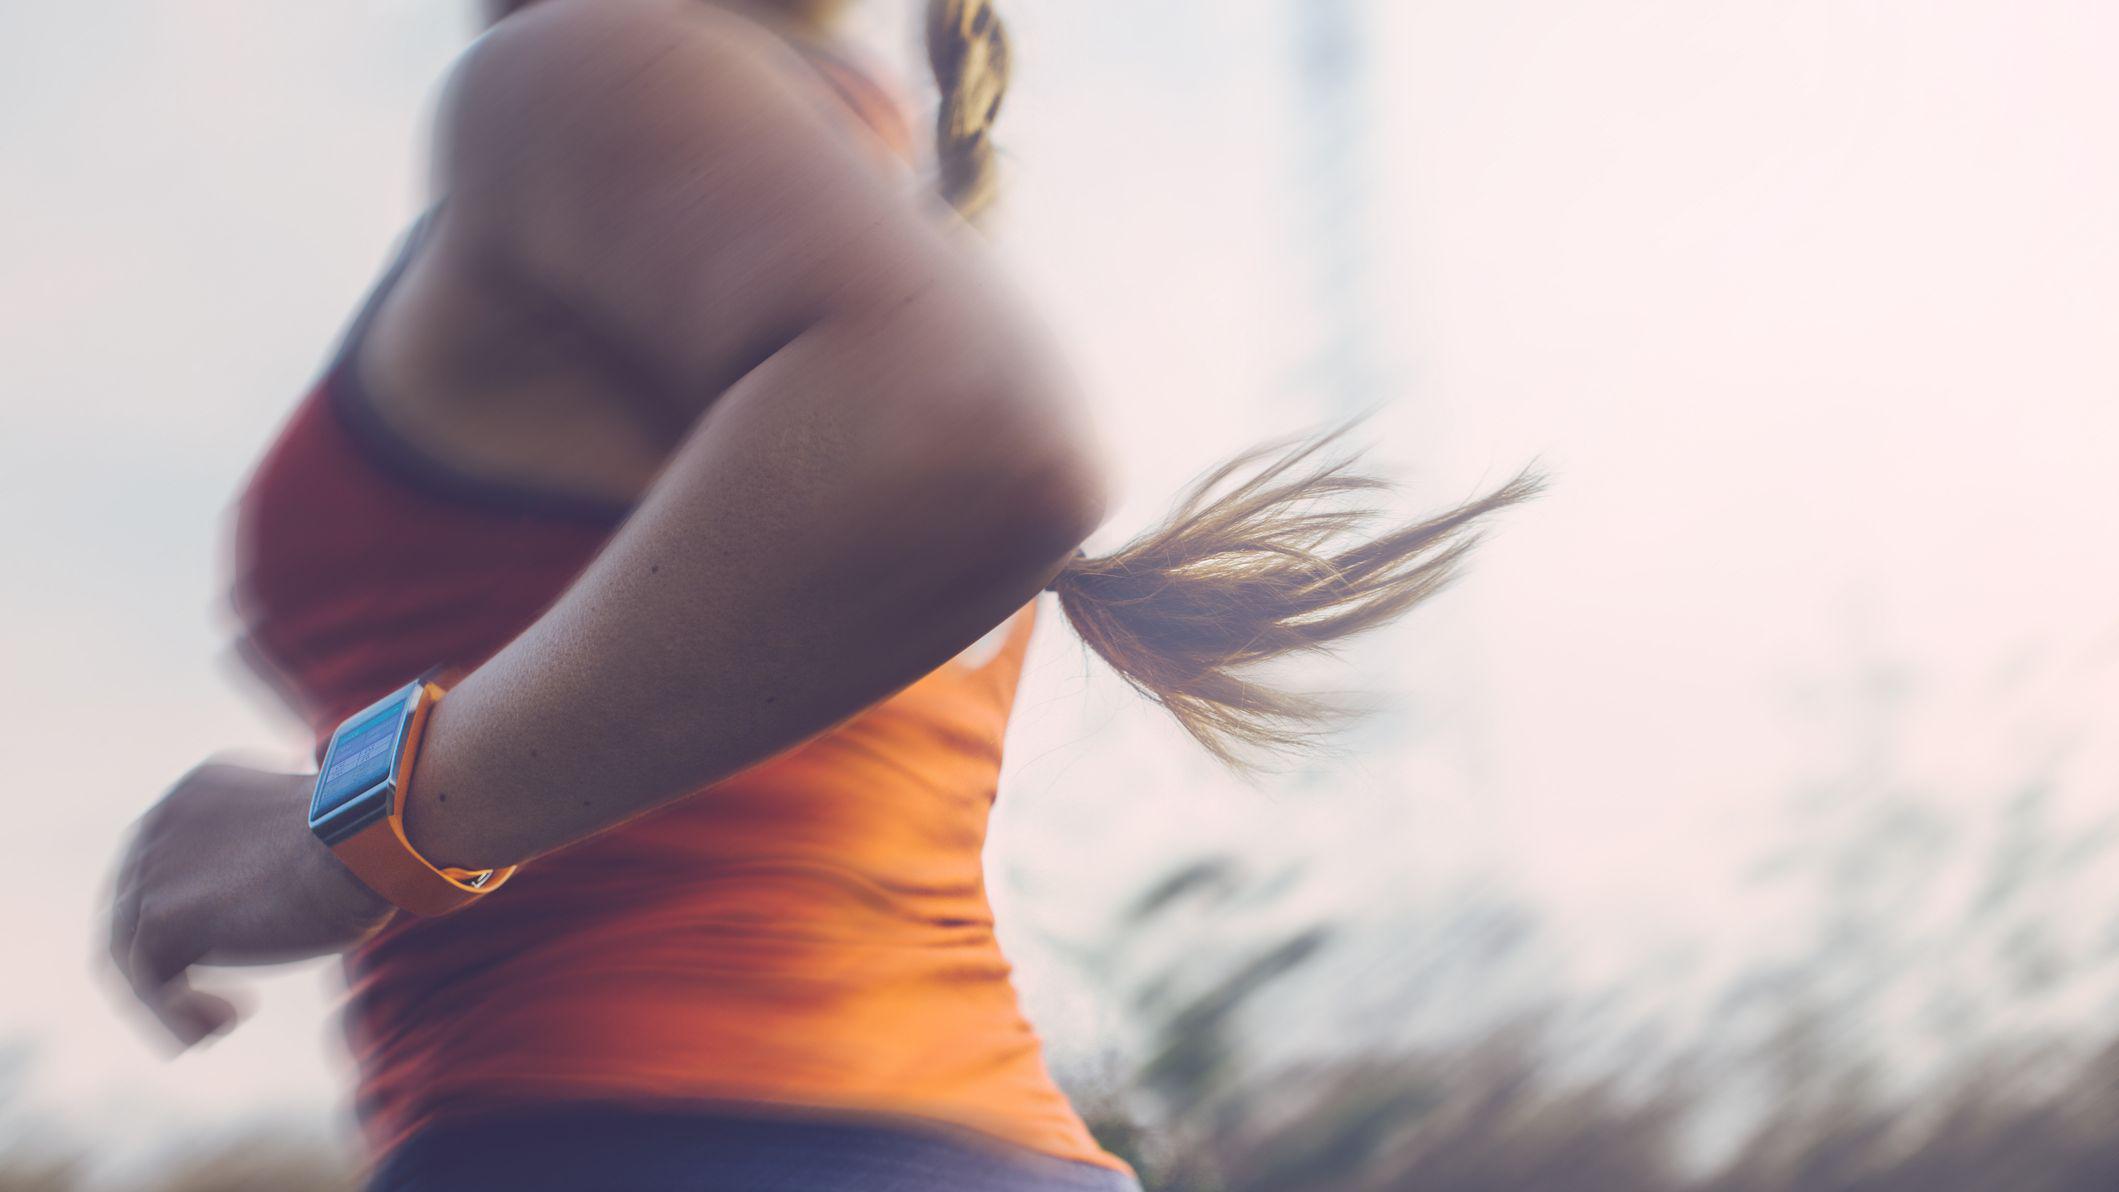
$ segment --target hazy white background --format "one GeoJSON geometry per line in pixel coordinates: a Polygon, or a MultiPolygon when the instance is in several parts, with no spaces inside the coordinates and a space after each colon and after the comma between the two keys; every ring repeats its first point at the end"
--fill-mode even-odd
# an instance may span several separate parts
{"type": "MultiPolygon", "coordinates": [[[[2042,782],[2063,834],[2118,808],[2119,578],[2112,533],[2119,388],[2119,8],[2096,0],[1605,0],[1370,1],[1364,221],[1374,346],[1400,394],[1370,430],[1415,503],[1452,501],[1539,455],[1557,480],[1549,498],[1509,520],[1466,582],[1417,622],[1376,639],[1348,673],[1394,697],[1345,763],[1252,790],[1225,778],[1047,627],[1024,695],[989,866],[1030,1000],[1065,1064],[1127,1041],[1109,996],[1125,975],[1094,959],[1116,903],[1178,862],[1224,848],[1288,884],[1231,937],[1331,913],[1366,924],[1343,952],[1342,982],[1306,1003],[1307,1034],[1442,1029],[1492,1007],[1484,993],[1398,1015],[1390,976],[1468,947],[1433,928],[1469,898],[1517,901],[1546,926],[1512,989],[1632,990],[1682,1020],[1688,991],[1808,938],[1812,887],[1760,868],[1788,840],[1857,832],[1880,790],[1941,825],[1909,923],[1961,904],[2018,788],[2042,782]]],[[[300,733],[241,684],[227,660],[222,536],[229,499],[419,203],[420,127],[435,83],[472,31],[468,5],[421,0],[0,5],[0,746],[8,763],[0,864],[0,1040],[18,1044],[12,1119],[151,1141],[268,1112],[314,1118],[343,1103],[322,966],[255,982],[257,1018],[210,1052],[165,1064],[95,968],[102,882],[125,822],[190,763],[232,745],[299,756],[300,733]]],[[[996,237],[1092,385],[1127,494],[1106,535],[1146,524],[1185,478],[1234,449],[1339,412],[1298,379],[1315,342],[1290,0],[1011,0],[1022,74],[1004,121],[1013,195],[996,237]]],[[[2071,955],[2119,941],[2095,884],[2051,918],[2071,955]]],[[[862,18],[877,53],[907,63],[908,4],[891,0],[862,18]]],[[[2073,986],[2011,1003],[2080,1020],[2119,1006],[2073,986]]]]}

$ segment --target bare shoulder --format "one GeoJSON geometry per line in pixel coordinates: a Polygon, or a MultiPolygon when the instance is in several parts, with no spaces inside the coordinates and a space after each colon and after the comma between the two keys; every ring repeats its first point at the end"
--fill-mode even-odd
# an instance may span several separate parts
{"type": "Polygon", "coordinates": [[[809,108],[800,95],[800,60],[774,33],[726,9],[684,0],[548,0],[500,23],[465,54],[448,81],[437,133],[438,166],[445,181],[458,186],[524,170],[580,164],[622,165],[671,160],[677,150],[715,140],[760,142],[759,135],[785,131],[771,125],[801,120],[809,108]]]}
{"type": "Polygon", "coordinates": [[[634,99],[652,96],[655,81],[688,73],[695,88],[744,88],[785,69],[792,52],[772,31],[728,9],[692,0],[546,0],[504,20],[477,40],[460,61],[451,88],[476,113],[485,99],[532,105],[537,110],[557,110],[590,94],[622,94],[634,99]]]}
{"type": "Polygon", "coordinates": [[[461,61],[446,90],[436,129],[436,180],[448,203],[447,237],[592,321],[600,335],[633,351],[658,372],[707,376],[830,304],[881,304],[955,266],[920,198],[882,172],[799,51],[778,33],[728,9],[691,0],[546,0],[496,25],[461,61]]]}

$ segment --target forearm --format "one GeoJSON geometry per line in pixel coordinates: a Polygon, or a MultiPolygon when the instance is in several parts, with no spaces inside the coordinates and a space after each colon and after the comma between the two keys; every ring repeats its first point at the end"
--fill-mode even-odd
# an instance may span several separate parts
{"type": "Polygon", "coordinates": [[[1100,499],[1061,427],[989,393],[999,374],[938,372],[913,344],[888,344],[882,329],[854,324],[805,334],[733,388],[696,427],[640,507],[597,560],[542,619],[453,690],[434,713],[406,812],[412,841],[436,863],[478,868],[517,862],[572,842],[711,783],[822,731],[934,669],[1035,595],[1100,514],[1100,499]]]}

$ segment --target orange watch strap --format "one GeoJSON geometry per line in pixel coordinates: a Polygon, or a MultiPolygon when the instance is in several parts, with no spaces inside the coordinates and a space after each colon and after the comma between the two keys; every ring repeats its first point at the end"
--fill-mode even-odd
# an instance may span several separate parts
{"type": "Polygon", "coordinates": [[[428,715],[444,689],[429,681],[411,715],[396,768],[396,789],[387,815],[332,846],[333,853],[363,882],[396,907],[423,917],[440,916],[458,909],[499,887],[516,871],[514,866],[485,872],[436,867],[413,847],[404,831],[403,812],[428,715]]]}

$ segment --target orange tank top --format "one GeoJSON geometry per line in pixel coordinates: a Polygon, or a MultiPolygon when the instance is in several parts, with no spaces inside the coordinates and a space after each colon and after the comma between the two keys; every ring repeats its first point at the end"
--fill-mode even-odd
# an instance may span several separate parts
{"type": "MultiPolygon", "coordinates": [[[[1047,1155],[1126,1170],[1097,1145],[1046,1071],[1037,1037],[1019,1010],[986,896],[981,856],[1007,722],[1034,617],[1027,607],[964,655],[826,735],[686,799],[526,866],[504,891],[447,919],[397,918],[349,958],[348,1038],[360,1073],[355,1108],[379,1153],[433,1122],[574,1102],[747,1111],[838,1111],[967,1129],[1047,1155]]],[[[361,315],[331,368],[281,431],[238,505],[236,600],[247,652],[310,719],[320,746],[343,717],[435,664],[477,665],[528,626],[586,566],[626,512],[467,482],[423,457],[376,420],[350,365],[367,313],[361,315]]],[[[895,110],[866,79],[827,61],[825,76],[889,143],[910,144],[895,110]]]]}

